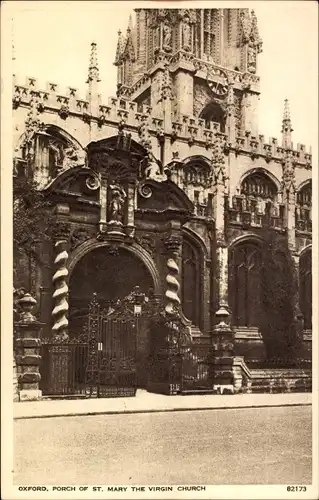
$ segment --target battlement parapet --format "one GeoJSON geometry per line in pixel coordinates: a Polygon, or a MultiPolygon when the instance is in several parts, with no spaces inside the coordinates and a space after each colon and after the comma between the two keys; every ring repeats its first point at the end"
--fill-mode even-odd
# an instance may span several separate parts
{"type": "Polygon", "coordinates": [[[240,152],[248,154],[254,159],[260,157],[264,157],[267,162],[273,161],[282,162],[289,155],[293,161],[311,170],[312,155],[311,152],[311,147],[307,150],[305,145],[298,143],[295,150],[291,142],[291,148],[285,148],[279,145],[278,138],[270,137],[268,142],[265,142],[264,135],[253,136],[250,131],[246,130],[243,136],[237,136],[234,145],[230,144],[229,148],[235,150],[236,154],[240,153],[240,152]]]}
{"type": "Polygon", "coordinates": [[[212,121],[208,122],[203,119],[197,117],[186,115],[182,115],[175,118],[172,122],[172,139],[173,141],[177,139],[187,140],[190,146],[197,142],[205,143],[206,150],[213,146],[214,136],[221,133],[220,128],[220,124],[212,121]]]}
{"type": "MultiPolygon", "coordinates": [[[[97,96],[97,102],[93,110],[89,98],[81,97],[75,87],[68,87],[66,92],[62,92],[59,86],[52,82],[46,82],[45,90],[42,90],[37,79],[32,77],[27,77],[25,83],[18,83],[16,78],[13,79],[13,108],[16,109],[21,105],[27,107],[31,106],[32,103],[36,103],[37,109],[41,113],[48,110],[57,112],[61,118],[65,119],[70,115],[80,115],[85,121],[90,122],[91,119],[97,119],[99,126],[112,122],[133,127],[138,127],[141,121],[145,121],[145,117],[151,118],[152,110],[151,106],[144,104],[140,106],[135,102],[119,97],[110,97],[107,104],[102,103],[101,95],[97,96]]],[[[163,125],[163,120],[159,117],[152,117],[152,120],[148,120],[148,126],[152,129],[156,130],[163,125]]]]}

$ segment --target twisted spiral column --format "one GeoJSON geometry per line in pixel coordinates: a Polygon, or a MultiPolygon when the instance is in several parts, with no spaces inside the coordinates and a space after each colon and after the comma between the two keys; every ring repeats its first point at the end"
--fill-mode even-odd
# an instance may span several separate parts
{"type": "Polygon", "coordinates": [[[181,240],[178,238],[172,238],[172,237],[165,241],[166,248],[169,254],[167,260],[166,264],[168,271],[166,278],[166,288],[165,295],[167,302],[165,308],[165,312],[169,315],[173,315],[179,310],[181,302],[179,295],[180,288],[180,284],[179,279],[180,271],[178,263],[179,251],[181,247],[181,240]]]}
{"type": "Polygon", "coordinates": [[[172,315],[179,307],[181,302],[179,297],[180,285],[177,277],[179,274],[179,268],[176,262],[173,258],[168,258],[167,263],[168,273],[166,277],[166,282],[167,288],[165,292],[165,296],[167,300],[167,303],[165,307],[166,314],[172,315]]]}
{"type": "Polygon", "coordinates": [[[62,338],[67,338],[68,334],[67,333],[68,322],[67,315],[69,307],[68,302],[68,287],[66,279],[68,275],[68,271],[66,264],[68,258],[68,254],[66,250],[66,239],[60,239],[56,241],[55,246],[56,256],[54,262],[56,270],[52,278],[54,290],[53,296],[54,306],[52,313],[53,321],[53,325],[52,330],[55,336],[62,338]]]}

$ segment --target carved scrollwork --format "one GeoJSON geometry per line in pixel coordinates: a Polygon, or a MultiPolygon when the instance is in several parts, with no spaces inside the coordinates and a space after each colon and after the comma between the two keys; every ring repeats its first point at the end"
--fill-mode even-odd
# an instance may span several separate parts
{"type": "Polygon", "coordinates": [[[86,184],[86,186],[89,190],[94,191],[100,188],[100,181],[98,177],[95,175],[91,175],[87,177],[85,182],[86,184]]]}
{"type": "Polygon", "coordinates": [[[153,192],[149,184],[145,183],[141,183],[138,188],[138,191],[140,195],[144,198],[149,198],[151,197],[153,192]]]}

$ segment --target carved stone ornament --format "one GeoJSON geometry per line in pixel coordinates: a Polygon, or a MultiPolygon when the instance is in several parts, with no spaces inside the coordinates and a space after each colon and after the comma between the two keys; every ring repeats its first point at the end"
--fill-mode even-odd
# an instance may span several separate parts
{"type": "Polygon", "coordinates": [[[181,248],[182,244],[182,237],[180,236],[166,236],[163,241],[166,251],[174,253],[178,253],[181,248]]]}
{"type": "Polygon", "coordinates": [[[191,31],[190,20],[188,16],[185,16],[183,21],[182,24],[182,46],[183,50],[190,51],[191,49],[191,31]]]}
{"type": "Polygon", "coordinates": [[[86,154],[84,150],[76,149],[71,145],[64,147],[59,141],[53,140],[49,140],[48,146],[52,153],[54,163],[54,167],[58,173],[60,173],[74,167],[79,166],[84,166],[86,162],[86,154]]]}
{"type": "Polygon", "coordinates": [[[140,245],[153,257],[154,257],[156,249],[156,247],[154,239],[151,235],[147,234],[139,236],[136,236],[135,241],[140,245]]]}
{"type": "Polygon", "coordinates": [[[282,163],[282,189],[286,191],[290,191],[295,192],[296,190],[295,167],[295,163],[292,158],[289,154],[287,154],[282,163]]]}
{"type": "Polygon", "coordinates": [[[73,249],[75,248],[82,243],[87,240],[92,236],[91,232],[86,228],[82,227],[78,228],[77,228],[72,232],[71,239],[71,248],[73,249]]]}
{"type": "Polygon", "coordinates": [[[69,115],[70,109],[69,111],[69,106],[65,104],[62,104],[58,113],[61,118],[65,120],[69,115]]]}
{"type": "Polygon", "coordinates": [[[151,197],[153,193],[151,186],[146,182],[142,183],[140,183],[138,187],[138,191],[141,197],[146,198],[146,199],[151,197]]]}
{"type": "Polygon", "coordinates": [[[91,175],[87,177],[85,183],[86,183],[86,187],[91,191],[95,191],[95,190],[99,189],[100,185],[100,181],[98,177],[95,175],[91,175]]]}
{"type": "Polygon", "coordinates": [[[172,48],[171,44],[172,42],[172,29],[170,25],[169,24],[168,20],[165,20],[162,28],[163,36],[163,50],[166,52],[171,52],[172,48]]]}
{"type": "Polygon", "coordinates": [[[68,241],[70,234],[70,224],[67,222],[56,222],[52,228],[52,233],[53,239],[58,240],[63,240],[68,241]]]}
{"type": "Polygon", "coordinates": [[[248,72],[254,74],[256,73],[257,55],[257,51],[256,47],[251,44],[248,45],[247,58],[247,68],[248,72]]]}
{"type": "Polygon", "coordinates": [[[251,30],[251,20],[250,18],[248,9],[241,9],[240,13],[241,33],[241,39],[239,42],[244,44],[248,42],[251,30]]]}

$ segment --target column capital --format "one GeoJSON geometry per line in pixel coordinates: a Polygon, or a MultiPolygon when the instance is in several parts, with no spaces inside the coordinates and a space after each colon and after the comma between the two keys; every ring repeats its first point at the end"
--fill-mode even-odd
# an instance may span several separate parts
{"type": "Polygon", "coordinates": [[[52,228],[52,236],[55,241],[59,240],[63,240],[68,241],[70,234],[70,228],[71,230],[70,223],[67,221],[63,221],[60,220],[56,221],[52,228]]]}
{"type": "Polygon", "coordinates": [[[182,238],[181,236],[173,235],[169,235],[164,239],[164,243],[165,249],[169,252],[175,253],[179,253],[180,250],[182,245],[182,238]]]}

